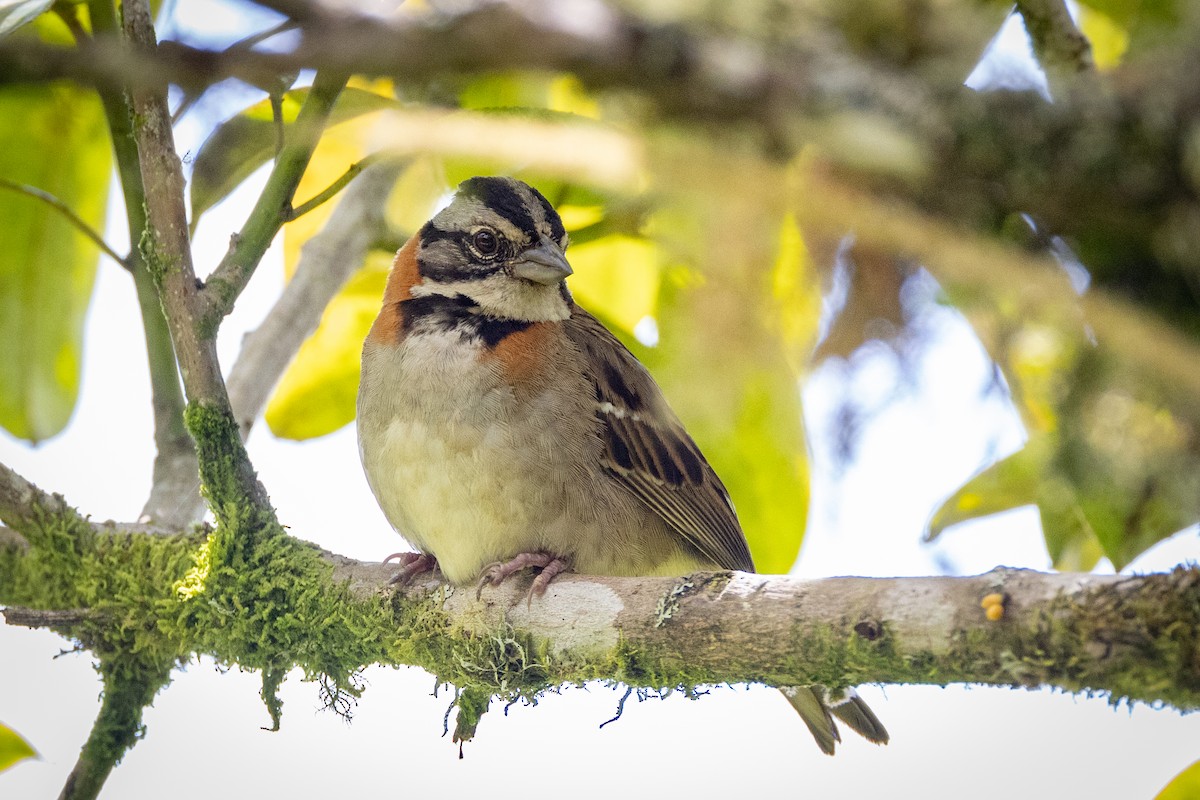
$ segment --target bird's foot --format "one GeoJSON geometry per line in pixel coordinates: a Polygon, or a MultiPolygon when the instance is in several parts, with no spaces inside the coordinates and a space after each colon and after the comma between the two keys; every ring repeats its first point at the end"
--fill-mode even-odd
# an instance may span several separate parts
{"type": "Polygon", "coordinates": [[[485,568],[477,586],[477,600],[481,597],[483,589],[487,586],[497,586],[512,575],[530,567],[535,567],[540,569],[528,591],[527,603],[531,603],[534,596],[540,596],[544,594],[551,581],[558,575],[571,568],[570,559],[566,557],[543,552],[520,553],[507,562],[495,562],[485,568]]]}
{"type": "Polygon", "coordinates": [[[401,567],[399,572],[389,580],[388,585],[407,585],[418,575],[431,571],[437,567],[436,557],[427,554],[411,552],[398,552],[388,556],[381,562],[385,564],[394,560],[398,561],[401,567]]]}

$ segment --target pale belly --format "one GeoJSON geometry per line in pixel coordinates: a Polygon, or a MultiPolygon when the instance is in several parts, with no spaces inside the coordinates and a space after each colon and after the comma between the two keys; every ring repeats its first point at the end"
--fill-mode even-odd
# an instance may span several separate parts
{"type": "Polygon", "coordinates": [[[360,452],[368,481],[390,524],[418,550],[435,556],[446,579],[460,585],[475,581],[487,565],[527,552],[547,552],[570,559],[577,572],[614,575],[680,574],[704,565],[682,548],[660,520],[631,496],[612,486],[597,465],[601,445],[594,430],[594,397],[582,382],[575,392],[525,394],[519,401],[497,376],[479,368],[478,353],[433,341],[418,348],[410,342],[402,354],[365,350],[358,420],[360,452]]]}
{"type": "Polygon", "coordinates": [[[380,442],[363,444],[363,458],[369,481],[388,519],[413,546],[436,557],[444,575],[453,583],[471,582],[491,562],[506,560],[517,553],[560,548],[563,538],[569,534],[564,516],[569,488],[564,475],[552,476],[532,462],[529,450],[515,442],[512,430],[496,424],[484,428],[461,424],[450,426],[412,419],[393,419],[385,428],[380,442]]]}

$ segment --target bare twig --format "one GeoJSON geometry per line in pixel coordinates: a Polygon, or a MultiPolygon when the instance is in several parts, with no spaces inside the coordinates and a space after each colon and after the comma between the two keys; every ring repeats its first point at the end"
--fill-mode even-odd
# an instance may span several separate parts
{"type": "MultiPolygon", "coordinates": [[[[183,422],[183,399],[174,347],[152,274],[137,245],[146,227],[146,201],[130,110],[125,91],[118,87],[102,86],[99,90],[110,132],[125,205],[129,239],[133,246],[128,259],[138,299],[146,345],[154,423],[155,456],[152,487],[141,516],[168,526],[180,526],[190,519],[179,514],[179,499],[187,493],[196,494],[198,490],[198,470],[193,444],[183,422]]],[[[109,0],[89,0],[88,8],[93,30],[99,36],[114,39],[121,36],[113,3],[109,0]]]]}
{"type": "Polygon", "coordinates": [[[386,200],[402,168],[401,162],[388,160],[371,164],[353,181],[322,231],[304,245],[296,272],[260,326],[246,337],[228,380],[229,395],[243,437],[247,436],[252,425],[265,404],[270,392],[303,342],[315,329],[328,302],[361,264],[366,253],[386,227],[383,216],[386,200]]]}
{"type": "Polygon", "coordinates": [[[293,196],[336,102],[348,79],[348,74],[322,71],[317,75],[295,122],[290,128],[290,140],[279,152],[268,181],[240,233],[233,238],[229,251],[210,276],[201,297],[204,305],[201,324],[213,328],[229,313],[279,229],[291,217],[293,196]]]}
{"type": "Polygon", "coordinates": [[[1060,98],[1080,74],[1095,75],[1095,66],[1092,55],[1090,41],[1077,29],[1064,0],[1017,0],[1016,5],[1023,19],[1035,53],[1045,72],[1053,94],[1060,98]]]}
{"type": "Polygon", "coordinates": [[[287,216],[286,222],[290,222],[302,216],[327,202],[339,193],[357,176],[368,166],[379,159],[377,155],[369,155],[349,167],[342,175],[323,190],[307,201],[291,209],[287,216]]]}
{"type": "Polygon", "coordinates": [[[82,233],[92,241],[107,255],[123,268],[129,271],[130,267],[126,259],[105,242],[102,236],[85,221],[81,218],[66,204],[54,195],[32,186],[18,183],[0,177],[0,187],[22,194],[37,200],[49,206],[63,216],[82,233]]]}
{"type": "Polygon", "coordinates": [[[95,613],[87,609],[48,610],[10,606],[1,611],[7,624],[31,628],[45,628],[55,630],[62,629],[96,617],[95,613]]]}

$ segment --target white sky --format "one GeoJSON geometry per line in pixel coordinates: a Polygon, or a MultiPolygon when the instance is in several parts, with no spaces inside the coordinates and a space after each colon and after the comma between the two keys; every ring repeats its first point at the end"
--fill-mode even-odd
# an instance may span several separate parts
{"type": "MultiPolygon", "coordinates": [[[[598,730],[613,715],[620,693],[598,686],[547,697],[535,708],[492,709],[461,762],[448,738],[440,738],[447,697],[431,698],[433,680],[420,670],[368,669],[368,689],[350,725],[321,709],[316,687],[293,676],[284,686],[283,731],[269,734],[257,675],[220,671],[202,658],[177,676],[146,714],[147,735],[109,779],[105,798],[284,796],[304,797],[462,795],[508,798],[552,793],[589,799],[657,794],[706,797],[787,792],[818,797],[917,796],[932,798],[1149,797],[1200,755],[1200,716],[1143,707],[1113,710],[1104,701],[1049,692],[953,687],[865,687],[861,690],[893,735],[891,745],[879,749],[849,734],[835,759],[821,755],[782,697],[767,689],[718,689],[696,702],[679,697],[627,706],[623,720],[598,730]]],[[[858,402],[870,404],[893,393],[895,364],[878,352],[859,355],[851,372],[829,365],[811,379],[804,394],[815,476],[810,524],[797,575],[976,573],[998,565],[1048,567],[1035,511],[1020,510],[950,532],[935,547],[921,546],[919,537],[932,508],[992,457],[1013,451],[1023,438],[1017,421],[1001,399],[980,399],[991,371],[981,348],[957,313],[943,309],[929,321],[940,333],[920,364],[914,389],[884,407],[862,434],[858,459],[833,480],[826,420],[844,383],[858,402]]],[[[44,488],[58,491],[95,519],[135,517],[148,491],[153,450],[144,351],[133,290],[127,276],[105,262],[87,325],[85,369],[80,405],[69,431],[34,450],[0,433],[0,459],[44,488]]],[[[22,732],[43,756],[0,775],[0,799],[56,797],[96,714],[100,686],[86,653],[53,658],[69,644],[55,634],[0,626],[0,720],[22,732]]],[[[375,560],[398,544],[362,478],[353,426],[304,445],[275,440],[262,429],[251,436],[250,453],[281,515],[296,535],[353,557],[375,560]]],[[[221,358],[228,369],[243,331],[254,326],[281,287],[280,254],[273,248],[223,332],[221,358]]],[[[197,239],[202,269],[216,263],[256,187],[209,213],[197,239]]],[[[1200,553],[1194,528],[1155,549],[1132,568],[1163,569],[1200,553]]],[[[199,130],[183,127],[179,149],[195,148],[199,130]]],[[[107,236],[124,247],[121,220],[113,220],[107,236]]]]}

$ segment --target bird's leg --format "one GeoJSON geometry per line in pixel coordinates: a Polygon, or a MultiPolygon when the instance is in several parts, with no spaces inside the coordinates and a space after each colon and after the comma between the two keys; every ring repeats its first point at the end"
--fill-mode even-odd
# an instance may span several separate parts
{"type": "Polygon", "coordinates": [[[529,590],[528,599],[543,595],[551,581],[559,574],[570,569],[570,558],[543,552],[520,553],[507,562],[496,562],[485,568],[477,586],[477,600],[481,595],[484,587],[490,585],[496,586],[512,575],[529,567],[541,568],[529,590]]]}
{"type": "Polygon", "coordinates": [[[398,584],[405,585],[418,575],[431,571],[437,567],[436,557],[427,554],[411,552],[399,552],[387,556],[382,563],[386,564],[393,560],[399,561],[401,567],[400,571],[388,582],[389,586],[398,584]]]}

